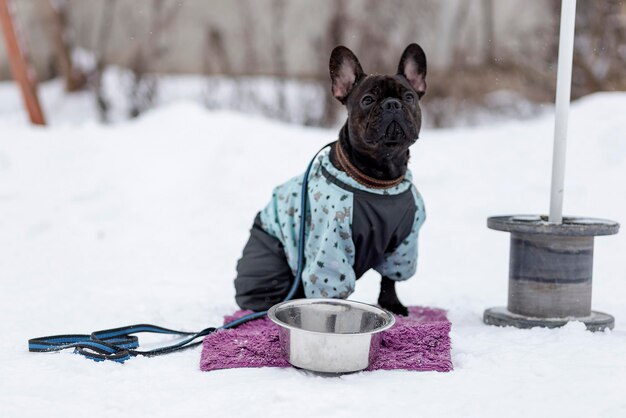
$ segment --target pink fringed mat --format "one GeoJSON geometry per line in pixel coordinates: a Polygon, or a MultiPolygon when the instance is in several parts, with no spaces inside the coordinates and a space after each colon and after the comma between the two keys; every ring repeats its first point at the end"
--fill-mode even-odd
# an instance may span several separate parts
{"type": "MultiPolygon", "coordinates": [[[[409,307],[409,317],[396,316],[396,324],[383,334],[382,345],[376,360],[367,370],[387,370],[400,369],[416,371],[436,371],[447,372],[453,369],[450,354],[450,342],[449,333],[451,325],[447,319],[444,310],[419,307],[409,307]]],[[[262,367],[291,367],[281,353],[278,337],[278,327],[265,317],[244,324],[235,329],[219,331],[205,337],[200,362],[200,370],[205,371],[233,368],[262,367]]],[[[225,318],[225,323],[241,317],[251,311],[239,311],[225,318]]]]}

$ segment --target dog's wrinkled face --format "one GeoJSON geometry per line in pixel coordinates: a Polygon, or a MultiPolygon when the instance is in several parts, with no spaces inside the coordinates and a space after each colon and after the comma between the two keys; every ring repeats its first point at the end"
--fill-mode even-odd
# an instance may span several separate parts
{"type": "Polygon", "coordinates": [[[346,104],[349,110],[349,121],[350,137],[356,140],[361,140],[370,147],[395,148],[407,148],[415,142],[418,136],[421,123],[421,113],[418,101],[418,95],[402,76],[384,76],[376,75],[367,77],[358,84],[348,98],[346,104]]]}
{"type": "Polygon", "coordinates": [[[421,126],[421,112],[418,100],[425,94],[426,59],[423,50],[416,44],[411,44],[405,50],[400,61],[397,75],[365,75],[355,55],[347,48],[340,46],[334,49],[331,55],[330,68],[333,95],[348,108],[348,120],[347,124],[350,146],[359,153],[368,155],[375,159],[385,156],[403,154],[417,140],[421,126]]]}

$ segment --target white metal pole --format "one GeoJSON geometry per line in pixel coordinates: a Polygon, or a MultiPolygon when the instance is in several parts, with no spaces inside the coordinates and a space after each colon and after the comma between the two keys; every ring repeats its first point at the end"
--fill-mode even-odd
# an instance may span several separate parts
{"type": "Polygon", "coordinates": [[[555,113],[555,122],[553,156],[551,195],[549,222],[554,223],[562,223],[563,194],[567,143],[568,116],[571,92],[571,83],[575,22],[576,0],[561,0],[561,13],[557,78],[555,113]]]}

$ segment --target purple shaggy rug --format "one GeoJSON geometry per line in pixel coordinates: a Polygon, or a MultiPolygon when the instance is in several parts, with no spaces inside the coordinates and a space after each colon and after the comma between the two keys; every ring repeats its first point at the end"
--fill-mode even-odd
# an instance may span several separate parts
{"type": "MultiPolygon", "coordinates": [[[[417,371],[434,371],[447,372],[453,369],[450,354],[450,342],[449,333],[451,325],[447,319],[443,310],[420,307],[409,307],[409,317],[396,316],[396,324],[383,334],[382,344],[377,360],[366,370],[388,370],[399,369],[417,371]]],[[[265,317],[244,324],[235,329],[218,331],[205,337],[200,362],[200,370],[209,371],[221,369],[254,367],[291,367],[282,355],[278,339],[278,327],[265,317]]],[[[239,311],[225,318],[225,323],[245,315],[251,311],[239,311]]]]}

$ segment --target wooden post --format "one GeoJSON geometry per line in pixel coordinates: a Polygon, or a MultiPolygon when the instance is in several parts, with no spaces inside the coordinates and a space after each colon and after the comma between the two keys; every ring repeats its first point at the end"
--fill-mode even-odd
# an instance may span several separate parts
{"type": "Polygon", "coordinates": [[[11,12],[11,0],[0,0],[0,24],[3,30],[7,52],[13,76],[20,88],[24,102],[28,112],[31,123],[39,125],[45,125],[45,119],[37,95],[35,80],[30,78],[33,73],[30,69],[20,46],[11,12]]]}

